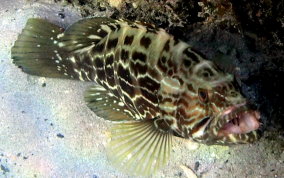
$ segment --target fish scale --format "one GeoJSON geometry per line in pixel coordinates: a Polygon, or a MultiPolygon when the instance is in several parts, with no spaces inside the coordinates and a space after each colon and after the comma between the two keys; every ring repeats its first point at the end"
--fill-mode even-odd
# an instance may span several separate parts
{"type": "Polygon", "coordinates": [[[87,106],[99,116],[107,120],[114,121],[116,125],[111,129],[112,139],[107,149],[109,159],[120,169],[128,173],[138,175],[149,175],[164,166],[169,158],[173,136],[181,137],[208,144],[231,144],[252,142],[258,138],[257,132],[259,116],[258,112],[250,109],[245,103],[245,99],[233,85],[233,77],[221,71],[190,45],[170,35],[164,30],[143,22],[132,22],[124,20],[117,20],[101,17],[94,17],[81,20],[73,24],[65,30],[42,19],[29,19],[25,27],[12,48],[11,52],[14,64],[21,67],[23,71],[29,74],[46,77],[70,79],[93,82],[98,84],[91,87],[85,92],[85,99],[87,106]]]}

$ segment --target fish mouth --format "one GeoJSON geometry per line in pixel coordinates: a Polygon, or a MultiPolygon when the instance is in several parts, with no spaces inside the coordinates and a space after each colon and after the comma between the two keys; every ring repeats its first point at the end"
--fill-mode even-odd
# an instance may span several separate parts
{"type": "Polygon", "coordinates": [[[228,136],[230,134],[247,134],[258,129],[260,126],[260,113],[257,111],[248,109],[246,106],[246,102],[238,105],[229,108],[224,111],[221,116],[222,119],[218,122],[219,128],[217,136],[220,137],[228,136]]]}

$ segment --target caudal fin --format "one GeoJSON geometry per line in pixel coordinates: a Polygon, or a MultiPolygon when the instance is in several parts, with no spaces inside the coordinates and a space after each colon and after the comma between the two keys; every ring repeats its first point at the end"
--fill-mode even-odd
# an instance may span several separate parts
{"type": "Polygon", "coordinates": [[[58,42],[58,37],[64,30],[56,25],[52,24],[45,20],[33,18],[28,20],[26,25],[22,32],[19,36],[11,50],[11,55],[14,64],[20,67],[26,73],[33,75],[48,77],[57,78],[71,78],[71,76],[67,75],[68,71],[68,61],[66,61],[68,54],[65,50],[59,47],[58,42]]]}
{"type": "Polygon", "coordinates": [[[64,29],[45,20],[33,18],[28,20],[26,25],[22,32],[19,36],[11,50],[11,54],[14,64],[20,67],[26,73],[33,75],[56,78],[77,79],[87,81],[94,81],[95,75],[96,75],[94,60],[97,57],[103,56],[107,37],[111,32],[120,29],[119,25],[114,20],[107,18],[98,17],[94,18],[84,19],[73,24],[64,31],[64,29]]]}

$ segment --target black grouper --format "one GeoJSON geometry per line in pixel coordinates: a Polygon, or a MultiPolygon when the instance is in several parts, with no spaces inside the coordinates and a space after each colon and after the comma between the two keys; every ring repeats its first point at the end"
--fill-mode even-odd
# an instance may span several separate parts
{"type": "Polygon", "coordinates": [[[12,48],[11,53],[14,64],[22,68],[28,74],[46,77],[82,80],[98,83],[86,91],[85,97],[88,107],[101,117],[116,123],[112,130],[112,140],[108,147],[108,156],[116,166],[130,173],[140,175],[149,175],[165,164],[169,157],[171,149],[173,136],[181,137],[208,144],[229,144],[253,142],[258,138],[257,131],[260,125],[260,113],[248,108],[246,100],[240,93],[233,84],[233,76],[220,71],[212,62],[205,59],[189,45],[175,38],[164,31],[151,25],[139,22],[132,22],[99,17],[80,20],[65,30],[42,19],[29,19],[25,27],[12,48]]]}

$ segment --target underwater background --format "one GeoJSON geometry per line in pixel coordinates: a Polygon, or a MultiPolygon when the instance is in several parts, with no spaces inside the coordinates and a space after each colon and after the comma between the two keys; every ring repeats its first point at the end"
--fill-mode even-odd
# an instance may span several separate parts
{"type": "Polygon", "coordinates": [[[262,137],[259,141],[252,144],[229,146],[210,146],[194,143],[180,138],[175,141],[172,155],[169,165],[151,177],[284,177],[283,103],[283,91],[280,85],[283,80],[284,59],[283,40],[284,23],[283,2],[278,4],[273,1],[269,1],[254,3],[248,3],[244,7],[245,1],[240,1],[238,5],[233,1],[187,1],[174,0],[162,1],[118,1],[114,0],[104,1],[90,1],[16,0],[0,0],[0,124],[0,177],[128,177],[111,166],[106,156],[105,147],[110,139],[108,129],[112,124],[96,116],[86,105],[83,99],[83,92],[92,84],[75,81],[29,76],[12,64],[10,49],[29,18],[39,17],[59,25],[65,27],[86,16],[104,16],[145,21],[166,29],[170,33],[192,44],[210,59],[214,59],[223,69],[235,74],[244,93],[261,113],[263,118],[262,137]]]}

